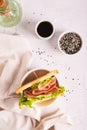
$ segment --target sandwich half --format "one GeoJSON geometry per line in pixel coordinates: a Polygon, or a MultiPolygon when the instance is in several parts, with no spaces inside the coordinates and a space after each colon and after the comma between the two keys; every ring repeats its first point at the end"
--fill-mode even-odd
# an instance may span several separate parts
{"type": "Polygon", "coordinates": [[[32,108],[33,104],[37,103],[41,104],[43,101],[44,105],[46,103],[47,105],[48,101],[50,101],[56,98],[60,95],[63,95],[65,90],[66,89],[62,86],[59,86],[58,80],[57,79],[55,75],[58,74],[58,70],[54,70],[52,71],[51,71],[44,75],[28,83],[27,83],[20,87],[16,90],[16,94],[20,94],[21,95],[19,101],[19,105],[21,109],[22,106],[26,106],[32,108]]]}

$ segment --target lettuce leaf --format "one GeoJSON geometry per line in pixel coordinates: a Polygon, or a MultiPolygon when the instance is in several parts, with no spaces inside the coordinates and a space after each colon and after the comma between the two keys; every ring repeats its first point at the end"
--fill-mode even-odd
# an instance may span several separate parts
{"type": "Polygon", "coordinates": [[[43,100],[55,98],[59,95],[63,93],[64,93],[65,89],[63,86],[58,87],[61,88],[59,90],[49,95],[42,95],[38,96],[35,98],[31,98],[27,97],[29,98],[23,96],[23,93],[21,96],[19,102],[19,106],[24,105],[28,107],[32,108],[32,105],[34,102],[43,100]]]}
{"type": "Polygon", "coordinates": [[[52,75],[51,77],[41,81],[34,84],[29,88],[33,88],[42,84],[45,84],[49,82],[52,78],[52,75]]]}

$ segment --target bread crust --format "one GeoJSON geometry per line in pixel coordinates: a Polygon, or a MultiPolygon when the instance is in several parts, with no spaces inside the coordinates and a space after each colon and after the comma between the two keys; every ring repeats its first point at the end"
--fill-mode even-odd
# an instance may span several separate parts
{"type": "Polygon", "coordinates": [[[51,71],[44,75],[26,84],[22,86],[21,86],[17,89],[16,90],[16,94],[20,94],[22,91],[28,88],[34,84],[41,81],[42,80],[44,80],[54,75],[58,74],[58,70],[54,70],[52,71],[51,71]]]}

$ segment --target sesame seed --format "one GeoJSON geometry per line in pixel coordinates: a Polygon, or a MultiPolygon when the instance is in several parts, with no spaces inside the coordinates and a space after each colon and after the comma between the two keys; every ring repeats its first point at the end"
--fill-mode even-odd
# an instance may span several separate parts
{"type": "Polygon", "coordinates": [[[65,53],[69,54],[73,54],[79,51],[82,45],[82,41],[79,35],[75,33],[74,33],[70,32],[72,33],[67,33],[62,36],[59,42],[60,47],[65,53]]]}

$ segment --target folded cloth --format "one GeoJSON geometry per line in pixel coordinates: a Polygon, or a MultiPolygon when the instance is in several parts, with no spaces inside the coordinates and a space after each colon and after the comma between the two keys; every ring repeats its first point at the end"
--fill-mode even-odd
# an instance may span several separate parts
{"type": "MultiPolygon", "coordinates": [[[[70,129],[69,125],[70,127],[72,125],[72,121],[71,121],[70,117],[61,112],[61,110],[57,108],[53,110],[53,111],[52,113],[52,109],[50,113],[43,116],[42,117],[40,122],[38,124],[37,122],[37,126],[35,122],[35,126],[36,125],[34,129],[32,130],[47,130],[51,128],[52,129],[53,127],[53,129],[58,130],[59,129],[60,130],[59,126],[60,128],[61,126],[61,130],[65,130],[65,128],[66,126],[67,129],[66,130],[68,130],[69,127],[70,129]],[[56,129],[55,128],[56,124],[58,127],[56,127],[56,129]]],[[[49,112],[49,109],[48,110],[49,112]]]]}
{"type": "Polygon", "coordinates": [[[43,112],[40,107],[26,108],[20,109],[18,105],[19,95],[16,95],[15,93],[16,87],[17,89],[20,85],[23,77],[26,73],[29,70],[32,59],[32,53],[31,53],[28,41],[24,38],[19,36],[13,36],[4,34],[0,34],[0,38],[2,42],[0,42],[0,130],[31,130],[48,130],[51,126],[55,126],[56,122],[63,125],[64,124],[70,123],[67,119],[69,118],[67,118],[62,122],[65,116],[55,105],[54,109],[53,110],[51,105],[49,108],[50,114],[48,111],[43,117],[43,113],[45,111],[45,107],[43,112]]]}
{"type": "Polygon", "coordinates": [[[52,113],[51,111],[50,115],[49,115],[45,117],[40,119],[40,121],[35,120],[34,118],[30,118],[29,116],[23,116],[19,114],[17,114],[14,112],[10,112],[10,109],[9,111],[5,110],[0,111],[0,130],[69,130],[70,128],[71,123],[70,120],[66,120],[69,118],[66,116],[62,113],[61,113],[59,109],[55,111],[52,113]],[[53,125],[54,126],[53,128],[55,129],[49,129],[52,128],[53,125]],[[70,124],[67,124],[68,123],[70,124]]]}

